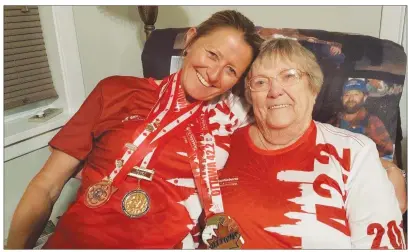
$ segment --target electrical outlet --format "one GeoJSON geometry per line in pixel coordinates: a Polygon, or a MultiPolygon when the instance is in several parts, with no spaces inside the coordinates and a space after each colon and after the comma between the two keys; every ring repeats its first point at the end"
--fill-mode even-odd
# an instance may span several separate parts
{"type": "Polygon", "coordinates": [[[44,122],[56,116],[61,113],[62,113],[63,109],[61,108],[48,108],[33,116],[28,119],[29,122],[44,122]]]}

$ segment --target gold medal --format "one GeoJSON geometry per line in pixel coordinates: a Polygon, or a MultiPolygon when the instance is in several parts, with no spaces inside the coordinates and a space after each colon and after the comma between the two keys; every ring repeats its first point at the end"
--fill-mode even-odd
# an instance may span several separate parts
{"type": "Polygon", "coordinates": [[[112,187],[111,182],[111,181],[106,180],[102,180],[102,181],[93,185],[89,186],[85,194],[85,205],[91,208],[95,208],[101,206],[107,202],[114,191],[116,191],[116,188],[112,187]]]}
{"type": "Polygon", "coordinates": [[[202,233],[202,239],[209,249],[241,249],[242,245],[244,244],[244,240],[239,230],[238,224],[234,221],[231,217],[224,214],[218,214],[211,217],[207,220],[206,225],[202,233]]]}
{"type": "Polygon", "coordinates": [[[146,214],[148,211],[150,207],[150,199],[146,192],[140,189],[139,189],[128,192],[125,196],[122,201],[122,209],[127,216],[131,218],[137,218],[142,216],[146,214]]]}

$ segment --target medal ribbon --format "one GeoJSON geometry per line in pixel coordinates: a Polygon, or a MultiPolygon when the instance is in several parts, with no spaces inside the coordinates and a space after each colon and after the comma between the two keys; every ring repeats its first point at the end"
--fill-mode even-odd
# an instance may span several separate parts
{"type": "Polygon", "coordinates": [[[163,83],[161,86],[161,96],[158,101],[149,114],[145,121],[134,133],[132,139],[135,139],[132,144],[137,148],[134,150],[127,150],[121,158],[123,165],[121,166],[117,166],[111,173],[108,178],[112,183],[115,186],[119,185],[126,177],[135,164],[141,161],[146,155],[154,150],[157,146],[159,141],[165,141],[171,137],[177,132],[182,130],[182,126],[187,124],[190,121],[189,118],[196,117],[202,106],[202,102],[192,104],[181,110],[175,114],[172,109],[175,107],[178,89],[180,88],[180,72],[179,72],[169,77],[168,81],[163,83]],[[154,127],[154,131],[150,131],[147,126],[150,125],[154,127]],[[159,122],[159,126],[155,125],[154,122],[159,122]]]}
{"type": "Polygon", "coordinates": [[[208,117],[211,105],[206,105],[203,109],[201,114],[196,119],[196,124],[188,126],[185,131],[187,140],[190,144],[190,151],[189,155],[192,171],[199,196],[205,215],[206,226],[202,231],[202,239],[209,249],[224,249],[241,248],[244,243],[244,238],[243,238],[238,225],[231,217],[224,214],[223,202],[221,192],[215,156],[215,138],[211,133],[208,126],[208,117]],[[214,230],[215,229],[222,233],[216,234],[215,235],[214,230]],[[194,136],[198,136],[198,142],[196,139],[194,136]]]}
{"type": "Polygon", "coordinates": [[[196,123],[193,125],[189,125],[186,129],[186,137],[191,147],[189,155],[190,163],[198,193],[207,219],[216,214],[223,213],[224,211],[222,198],[216,164],[215,151],[215,141],[214,137],[210,132],[208,125],[208,112],[210,108],[209,105],[203,107],[202,112],[196,119],[196,123]],[[195,137],[195,136],[198,136],[198,142],[195,137]]]}

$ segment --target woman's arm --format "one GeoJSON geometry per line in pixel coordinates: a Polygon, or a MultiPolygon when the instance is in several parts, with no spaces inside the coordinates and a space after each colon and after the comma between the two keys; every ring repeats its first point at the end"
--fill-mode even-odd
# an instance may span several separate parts
{"type": "Polygon", "coordinates": [[[74,173],[80,161],[73,157],[58,150],[54,149],[51,154],[46,163],[37,175],[31,180],[19,203],[13,216],[9,233],[7,245],[7,249],[14,249],[33,248],[47,222],[52,211],[53,206],[60,194],[64,185],[74,173]]]}
{"type": "Polygon", "coordinates": [[[407,209],[407,204],[406,183],[406,179],[402,170],[397,167],[393,162],[381,159],[382,166],[386,169],[389,180],[392,182],[394,188],[401,212],[404,213],[407,209]]]}
{"type": "Polygon", "coordinates": [[[352,247],[354,249],[404,249],[405,245],[404,236],[402,228],[402,214],[395,193],[394,187],[388,178],[380,160],[375,144],[367,139],[361,139],[363,146],[355,155],[352,148],[352,156],[350,174],[346,186],[347,195],[346,206],[347,216],[350,228],[352,247]]]}

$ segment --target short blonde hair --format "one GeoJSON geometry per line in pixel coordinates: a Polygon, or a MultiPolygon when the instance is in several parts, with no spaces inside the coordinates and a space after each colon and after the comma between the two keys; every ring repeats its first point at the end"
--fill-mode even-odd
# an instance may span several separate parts
{"type": "MultiPolygon", "coordinates": [[[[318,94],[319,93],[323,83],[323,74],[314,54],[301,45],[300,43],[292,39],[270,39],[263,42],[260,48],[260,52],[252,65],[250,70],[246,78],[246,83],[252,76],[252,72],[254,68],[258,67],[266,60],[274,62],[281,60],[292,63],[296,63],[296,68],[306,73],[309,79],[309,86],[314,94],[318,94]]],[[[247,100],[251,103],[249,91],[249,88],[246,88],[246,96],[247,100]]]]}

